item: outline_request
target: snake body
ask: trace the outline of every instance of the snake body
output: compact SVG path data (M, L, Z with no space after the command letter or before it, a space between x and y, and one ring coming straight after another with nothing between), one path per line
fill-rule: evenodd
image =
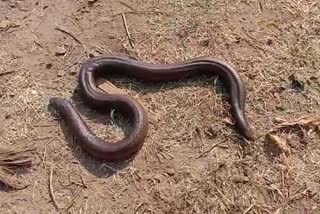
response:
M121 161L129 159L139 151L147 135L148 127L148 121L147 114L137 100L126 95L113 95L102 92L96 86L95 79L100 75L113 72L118 74L122 74L149 82L161 82L174 81L200 74L206 74L217 75L222 80L230 95L230 101L232 113L236 126L243 137L250 141L254 141L254 135L245 115L245 101L246 93L244 84L237 71L232 67L226 63L217 59L202 57L196 58L179 63L167 64L152 64L139 61L125 57L107 56L92 57L82 65L80 72L79 79L80 93L87 104L96 109L106 110L106 108L118 110L128 118L131 124L131 129L125 138L116 143L106 142L94 134L85 123L76 109L70 102L62 98L54 97L50 99L50 105L54 107L61 115L67 126L79 142L81 147L88 153L96 158L112 162L117 161Z

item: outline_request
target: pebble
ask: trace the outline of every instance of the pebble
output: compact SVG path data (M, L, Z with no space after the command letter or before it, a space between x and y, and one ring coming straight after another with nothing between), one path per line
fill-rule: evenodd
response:
M61 56L65 54L66 52L66 50L64 46L60 46L56 48L55 55L57 56Z
M8 20L3 20L1 21L0 22L0 29L4 29L10 26L11 22Z
M175 173L174 169L170 168L168 168L166 172L169 176L173 176Z

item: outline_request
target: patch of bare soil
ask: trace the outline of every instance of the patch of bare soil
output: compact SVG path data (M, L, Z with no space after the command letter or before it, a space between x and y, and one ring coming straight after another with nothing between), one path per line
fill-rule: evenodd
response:
M211 1L207 0L163 0L97 1L87 0L0 0L0 146L36 148L32 167L26 171L11 173L10 176L27 186L18 190L0 189L0 213L114 213L275 213L320 213L320 183L320 138L316 132L276 131L269 140L265 139L266 134L276 126L274 118L281 117L289 121L308 114L320 115L320 5L318 0L236 0L232 1L222 0ZM223 87L218 79L201 77L172 83L152 85L126 78L111 80L115 85L139 100L159 121L151 124L147 139L139 155L127 166L114 166L94 160L83 152L70 136L64 134L58 121L46 110L50 96L72 97L75 93L75 100L93 130L107 139L116 140L124 136L122 126L110 122L103 116L95 114L82 103L76 92L78 72L81 64L91 56L104 54L127 55L146 62L169 63L200 56L220 58L232 64L241 74L247 89L246 112L258 138L256 142L244 145L231 125L230 110ZM267 149L272 142L277 146L285 144L290 153ZM128 30L131 34L133 45L129 42L120 13L125 13Z

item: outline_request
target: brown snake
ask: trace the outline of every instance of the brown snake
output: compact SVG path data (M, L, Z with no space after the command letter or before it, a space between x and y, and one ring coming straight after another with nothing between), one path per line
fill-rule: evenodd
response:
M106 142L94 134L85 123L76 109L70 102L62 98L54 97L50 99L49 104L60 114L73 135L77 138L82 148L89 154L98 159L106 160L110 162L126 160L132 158L140 149L146 137L148 129L148 121L147 114L137 100L131 97L124 95L113 95L101 92L96 86L95 80L98 76L107 72L122 74L146 81L153 82L158 82L175 81L198 74L205 74L218 75L226 86L230 95L230 102L235 124L242 136L248 140L254 141L254 134L245 116L245 101L246 93L244 84L237 71L223 61L216 59L202 57L174 64L167 64L159 65L146 63L124 57L106 56L92 57L82 65L79 77L80 92L85 101L94 108L103 110L110 109L116 109L126 116L130 121L131 125L131 129L125 138L115 143Z

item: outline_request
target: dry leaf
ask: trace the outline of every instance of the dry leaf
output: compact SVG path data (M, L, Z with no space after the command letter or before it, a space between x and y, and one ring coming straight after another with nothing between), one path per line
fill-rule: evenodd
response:
M311 115L307 115L293 120L288 120L281 118L275 118L275 121L279 123L276 128L276 129L289 128L297 127L301 128L301 127L308 130L319 130L320 128L320 116Z
M285 119L280 117L276 117L275 119L274 117L274 121L277 123L282 123L288 121Z
M109 81L105 80L101 80L99 81L98 79L98 87L105 92L109 94L126 95L127 95L127 93L117 87Z
M265 142L272 145L276 146L280 151L286 153L284 154L290 155L291 153L289 146L288 146L286 141L275 135L270 134L268 133L265 138Z
M223 122L224 122L229 125L234 125L234 121L233 123L232 119L228 118L223 118Z

